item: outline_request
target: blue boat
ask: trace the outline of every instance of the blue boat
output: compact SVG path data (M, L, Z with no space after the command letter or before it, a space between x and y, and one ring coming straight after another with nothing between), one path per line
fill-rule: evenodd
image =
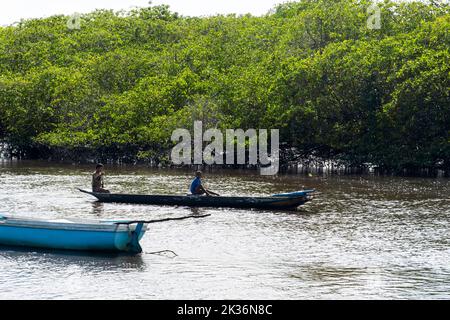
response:
M65 250L116 252L141 253L142 249L138 242L143 236L147 229L147 223L140 221L135 222L126 220L122 221L104 220L59 219L49 220L25 218L0 215L0 245L42 248L50 249Z
M0 215L0 245L7 246L33 247L38 248L62 250L90 251L99 252L124 252L134 254L141 253L142 249L139 242L147 230L148 224L176 220L181 220L191 218L201 218L210 216L210 214L192 215L182 217L158 219L145 221L143 220L96 220L74 219L55 219L51 220L37 219Z

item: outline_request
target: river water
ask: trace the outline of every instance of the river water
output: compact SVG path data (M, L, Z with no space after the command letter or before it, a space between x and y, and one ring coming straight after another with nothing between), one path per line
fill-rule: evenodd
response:
M53 218L76 217L101 219L114 218L151 219L182 216L195 213L212 215L203 219L192 219L154 224L141 241L144 253L135 257L84 254L5 248L0 248L0 299L450 299L450 179L356 176L315 176L293 175L263 177L254 173L233 171L205 174L204 181L209 188L224 195L265 195L314 187L321 192L315 199L293 212L254 210L148 206L121 204L98 204L91 196L77 192L76 187L89 189L92 167L54 164L0 162L0 214ZM106 167L106 188L116 192L159 194L185 194L193 173L187 171L161 170L136 167ZM173 250L159 255L150 253L162 250Z

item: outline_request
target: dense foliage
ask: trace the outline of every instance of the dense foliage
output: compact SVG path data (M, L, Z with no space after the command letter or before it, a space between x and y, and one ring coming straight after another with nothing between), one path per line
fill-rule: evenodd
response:
M283 145L296 150L293 156L315 156L344 160L353 165L371 163L386 169L450 168L450 17L448 1L381 2L381 29L371 29L367 27L369 0L305 0L280 5L263 17L245 16L184 17L170 11L166 5L133 10L129 12L97 11L81 16L80 28L69 28L67 15L23 21L14 25L0 28L0 139L6 144L11 155L27 158L93 156L129 161L167 158L172 130L179 127L192 128L194 120L203 120L205 126L221 128L279 128Z

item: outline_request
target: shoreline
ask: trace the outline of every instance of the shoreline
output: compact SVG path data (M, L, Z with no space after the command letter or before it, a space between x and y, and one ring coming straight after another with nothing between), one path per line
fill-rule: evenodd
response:
M364 167L356 167L333 164L322 165L312 164L306 165L300 162L293 164L280 166L280 171L274 177L293 176L309 176L313 177L328 176L371 176L409 178L419 178L446 179L450 178L450 171L435 169L434 170L426 169L416 171L412 174L406 170L400 173L380 170L378 168ZM180 171L192 172L199 170L210 173L239 173L245 175L254 175L259 173L259 168L255 166L229 165L154 165L144 161L132 163L112 161L103 161L104 165L115 170L120 169L158 170L171 171L175 172ZM50 167L54 166L71 167L78 167L90 169L98 162L91 160L80 161L60 160L45 160L0 158L0 167L5 164L14 165L25 168L34 166L41 167Z

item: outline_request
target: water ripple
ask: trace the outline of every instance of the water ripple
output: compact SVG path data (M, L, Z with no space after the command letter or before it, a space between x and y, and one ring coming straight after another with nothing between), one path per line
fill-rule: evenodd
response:
M33 163L24 165L3 163L0 167L0 199L3 213L40 217L127 218L145 219L197 214L212 214L207 219L178 221L152 225L142 242L145 253L138 257L76 254L46 251L0 248L0 299L300 299L428 299L450 299L450 223L450 181L443 179L398 178L388 177L311 177L295 176L263 177L246 172L241 175L228 172L206 174L205 181L210 188L226 195L263 195L300 189L304 186L320 190L322 194L296 212L252 210L149 206L120 204L99 204L87 195L77 192L76 187L89 188L91 168L83 166L43 165ZM121 192L176 194L186 193L192 172L156 170L138 167L108 168L105 180L109 189ZM148 253L165 249L177 252L176 257Z

